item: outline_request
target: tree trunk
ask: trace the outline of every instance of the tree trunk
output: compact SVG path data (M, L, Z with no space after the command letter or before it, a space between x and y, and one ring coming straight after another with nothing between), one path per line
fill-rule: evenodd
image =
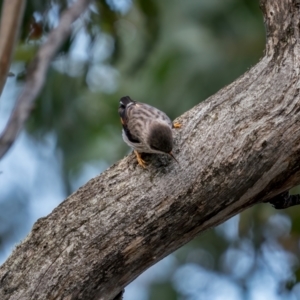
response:
M257 203L268 200L300 183L300 104L299 100L300 80L300 50L299 45L300 17L299 0L262 0L261 5L267 29L267 42L265 55L258 64L234 82L181 116L178 120L183 128L176 130L174 153L180 164L164 156L147 155L148 166L146 170L138 166L134 154L130 155L87 183L63 202L48 217L37 220L31 232L0 268L0 299L94 299L107 300L112 299L129 283L149 267L202 232L219 224L236 214Z

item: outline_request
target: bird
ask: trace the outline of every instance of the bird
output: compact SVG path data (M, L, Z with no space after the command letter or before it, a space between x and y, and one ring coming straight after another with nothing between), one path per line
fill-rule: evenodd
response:
M174 160L178 162L172 153L173 145L173 137L172 128L180 128L181 124L177 122L173 123L165 113L150 105L132 100L129 96L125 96L120 99L118 111L121 121L123 129L122 130L122 136L125 143L132 147L136 156L138 163L141 167L146 168L146 162L141 157L141 153L148 153L167 154L173 158Z

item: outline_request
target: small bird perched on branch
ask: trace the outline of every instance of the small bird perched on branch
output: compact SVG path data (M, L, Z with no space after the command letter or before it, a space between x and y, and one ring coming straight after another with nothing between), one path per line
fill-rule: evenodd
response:
M173 124L169 117L163 112L152 106L132 100L129 96L121 97L118 112L120 116L123 128L122 133L123 140L131 147L133 148L139 164L144 168L146 167L146 163L141 157L141 153L150 153L167 154L177 161L172 153L173 141L172 128L180 128L182 124L178 123Z

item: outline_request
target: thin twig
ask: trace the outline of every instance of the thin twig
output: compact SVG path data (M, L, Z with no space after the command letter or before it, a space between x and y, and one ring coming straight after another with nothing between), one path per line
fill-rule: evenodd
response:
M47 70L52 59L61 45L69 35L71 31L71 25L86 9L92 0L77 0L72 6L64 11L57 27L51 31L46 41L40 48L36 56L31 63L28 69L28 72L23 89L16 102L16 104L7 124L0 138L0 159L7 152L17 137L25 122L29 115L34 102L44 84Z
M0 81L0 96L5 84L12 58L20 27L23 16L26 0L4 0L2 6L1 20L0 35Z

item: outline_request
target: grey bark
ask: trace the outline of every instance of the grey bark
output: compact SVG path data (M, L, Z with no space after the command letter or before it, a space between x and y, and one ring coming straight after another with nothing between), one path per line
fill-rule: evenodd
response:
M299 99L300 81L300 56L299 39L300 21L299 0L263 0L261 4L267 29L267 42L265 55L258 64L234 82L178 118L184 126L175 132L175 146L174 153L180 164L163 156L148 156L148 170L138 167L133 153L117 163L72 194L49 215L37 221L29 235L14 251L0 269L0 299L92 299L111 300L130 282L149 267L202 232L217 225L254 204L268 200L300 183L300 103Z

